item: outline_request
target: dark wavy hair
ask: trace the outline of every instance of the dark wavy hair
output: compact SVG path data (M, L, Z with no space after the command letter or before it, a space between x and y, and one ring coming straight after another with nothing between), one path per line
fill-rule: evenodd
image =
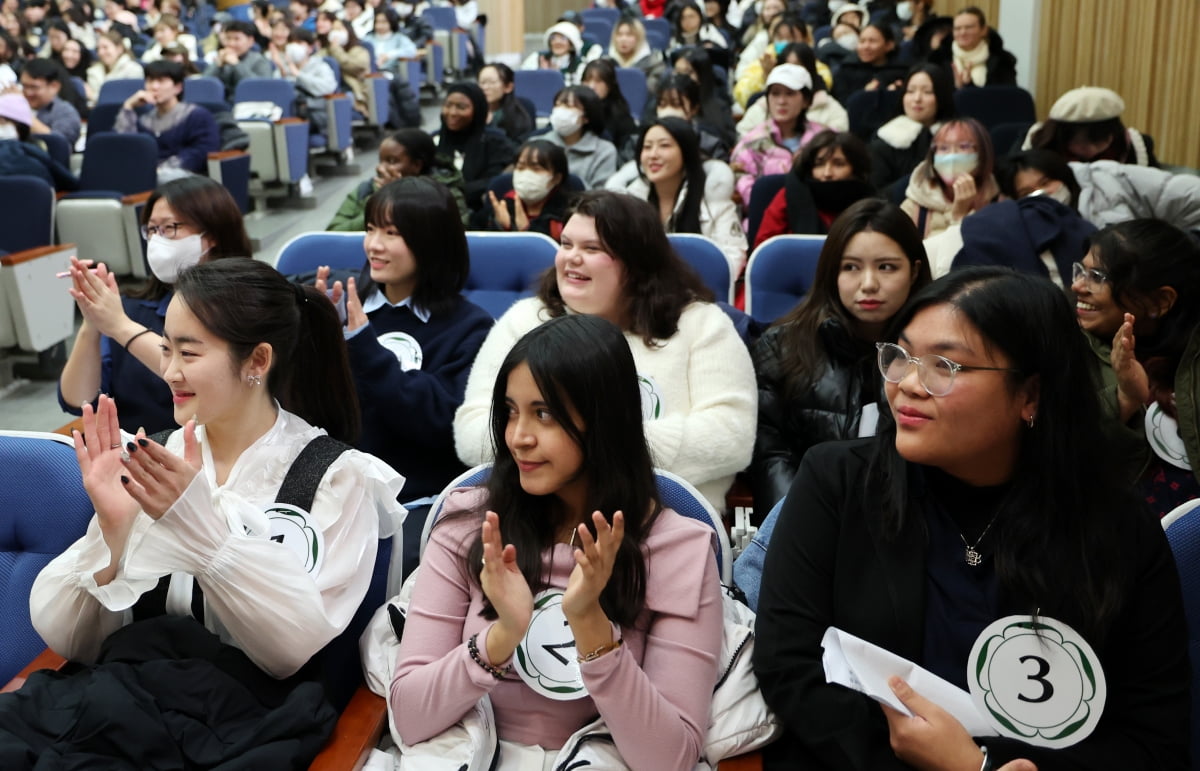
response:
M647 135L653 127L662 127L681 149L683 182L686 186L686 192L681 209L676 213L674 209L667 226L668 233L700 233L700 211L705 191L706 177L698 136L688 121L675 117L657 118L644 124L638 140L637 169L645 180L645 172L642 167L641 152ZM657 210L659 206L658 192L654 185L650 183L648 200ZM682 184L676 196L683 191Z
M385 185L367 199L363 220L368 227L394 228L404 240L416 264L417 278L412 297L412 304L433 314L445 313L459 304L469 270L469 255L467 241L458 206L448 187L429 176L400 177ZM367 275L363 281L363 297L367 296L376 285Z
M645 440L636 368L630 348L620 329L600 317L579 314L557 317L525 334L508 353L498 373L492 393L491 427L496 459L487 487L487 501L475 514L496 511L504 541L516 546L517 564L534 594L548 586L542 554L553 546L572 516L553 495L534 496L522 490L519 471L505 438L508 422L507 390L510 373L522 364L527 365L550 413L583 453L580 471L588 480L584 517L590 531L596 532L589 513L600 510L611 523L614 512L623 511L625 528L611 577L599 600L608 618L623 626L632 626L644 607L646 572L645 539L661 509L650 453ZM477 537L464 561L468 574L477 582L483 542ZM485 599L483 617L496 618L495 611ZM572 411L580 417L580 426L571 421Z
M624 193L595 190L582 193L568 210L567 221L576 214L593 218L599 240L609 255L623 264L625 272L623 292L628 326L625 331L639 335L647 346L657 346L677 333L679 319L686 306L695 301L712 302L714 297L691 266L678 256L667 237L656 209L646 201ZM558 289L556 268L550 267L543 275L537 295L553 318L566 315L567 308Z
M201 263L182 272L175 286L177 295L207 330L228 344L233 366L238 368L261 342L269 344L273 352L272 366L265 379L265 386L282 407L344 442L354 443L359 431L360 415L341 324L336 310L328 298L314 287L292 283L267 263L247 258L230 258Z
M820 376L828 361L828 356L818 330L825 321L835 318L852 336L857 328L857 321L841 302L837 284L844 253L851 239L861 232L875 232L887 237L899 245L911 267L915 266L916 277L910 291L910 297L931 281L929 262L922 241L911 218L895 205L881 199L869 198L853 203L832 224L820 253L812 287L803 300L791 311L774 324L782 328L780 342L783 352L783 378L786 393L796 398Z
M989 265L952 271L915 294L893 321L887 339L894 342L919 311L939 305L951 305L963 322L976 330L989 350L1004 354L1014 371L1005 378L1014 392L1036 378L1038 390L1037 425L1022 431L1018 456L1007 490L1002 493L994 525L995 565L1001 595L1030 614L1051 616L1065 621L1100 647L1124 599L1121 588L1127 580L1119 554L1127 546L1116 541L1121 517L1149 515L1118 472L1104 436L1095 357L1079 331L1073 308L1062 291L1045 279ZM863 483L883 493L877 513L881 532L892 538L912 528L925 532L910 486L911 465L897 453L895 421L881 421L873 458Z
M802 179L812 178L815 165L824 155L834 149L841 149L853 172L853 178L865 182L869 181L871 166L871 158L867 145L856 135L850 132L835 132L831 130L825 130L815 135L801 152L793 166L793 172Z

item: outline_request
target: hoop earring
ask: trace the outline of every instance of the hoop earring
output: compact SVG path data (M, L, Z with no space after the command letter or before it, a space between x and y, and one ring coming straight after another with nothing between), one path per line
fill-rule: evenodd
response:
M1027 424L1030 429L1034 428L1035 423L1035 419L1036 415L1032 413L1027 420Z

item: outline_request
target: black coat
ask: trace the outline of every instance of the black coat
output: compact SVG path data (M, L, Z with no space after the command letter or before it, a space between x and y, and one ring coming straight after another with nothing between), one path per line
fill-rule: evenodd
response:
M908 147L900 148L894 146L877 135L871 140L869 147L871 162L871 185L886 196L894 184L901 178L908 179L913 171L927 156L933 136L929 130L922 130Z
M790 394L784 381L783 363L789 354L784 344L785 327L772 327L753 346L752 357L758 382L759 410L754 455L750 471L755 512L764 517L787 492L805 453L813 446L822 442L857 437L863 404L883 400L871 346L856 342L837 319L828 319L820 325L818 332L827 357L826 367L809 387L799 394Z
M1002 37L993 29L988 29L989 56L986 67L987 72L986 85L1016 85L1016 57L1003 48ZM953 40L952 34L943 39L942 44L929 55L929 62L943 66L947 73L953 74L952 62L953 56L952 48Z
M834 75L832 95L839 103L845 105L853 94L864 89L873 80L878 80L878 89L886 89L888 85L905 77L909 65L900 62L894 54L881 67L862 62L857 56L846 60L838 69Z
M784 737L766 749L767 768L892 771L911 768L897 759L889 746L887 723L879 706L858 692L825 682L820 641L830 624L920 664L924 647L927 543L921 531L929 504L923 499L922 468L909 463L911 523L894 538L884 538L879 524L880 490L864 483L876 439L866 439L815 447L805 457L776 524L766 556L757 615L754 667L764 698L784 725ZM1191 718L1186 627L1178 574L1160 524L1143 510L1137 508L1118 520L1117 540L1126 545L1124 600L1103 642L1090 641L1108 679L1107 703L1093 735L1067 749L1049 750L998 737L984 739L995 768L1022 756L1033 761L1041 771L1082 771L1086 769L1186 769ZM1000 615L1029 612L1000 596ZM1082 624L1064 614L1057 615L1042 604L1045 613L1081 629Z

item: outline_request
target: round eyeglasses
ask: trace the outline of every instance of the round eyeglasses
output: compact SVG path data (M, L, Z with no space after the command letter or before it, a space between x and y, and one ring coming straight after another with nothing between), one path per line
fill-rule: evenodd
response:
M1109 281L1109 275L1103 271L1093 268L1088 268L1080 262L1074 262L1072 265L1072 279L1073 283L1083 280L1088 286L1095 288Z
M974 366L962 365L940 355L928 354L918 357L911 356L908 351L894 343L877 343L877 362L880 373L887 382L899 383L908 375L910 365L916 365L920 384L931 396L939 397L947 395L952 389L957 373L961 371L979 371L1020 372L1014 368Z

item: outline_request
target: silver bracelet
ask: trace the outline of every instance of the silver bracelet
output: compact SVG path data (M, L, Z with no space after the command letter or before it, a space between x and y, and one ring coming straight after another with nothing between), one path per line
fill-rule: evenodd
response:
M988 748L984 745L979 745L983 755L983 759L981 764L980 771L993 771L993 766L991 758L990 759Z

